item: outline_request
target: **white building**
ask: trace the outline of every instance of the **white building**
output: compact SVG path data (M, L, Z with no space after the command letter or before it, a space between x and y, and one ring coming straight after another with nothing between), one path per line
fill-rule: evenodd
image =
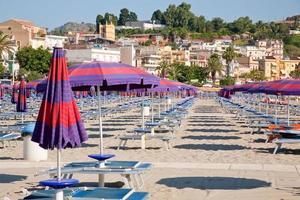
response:
M145 68L149 73L153 74L158 75L158 68L160 65L161 60L161 56L159 55L147 55L149 56L144 56L142 59L142 64L143 68Z
M53 49L53 47L54 47L58 44L62 44L64 47L65 42L69 41L68 40L68 37L53 35L46 35L45 40L45 48Z
M136 51L133 45L129 46L127 46L121 47L120 52L120 59L121 63L124 63L132 66L136 66Z
M134 29L138 28L139 29L145 30L152 29L161 29L165 28L165 25L159 24L155 24L154 22L148 21L133 21L135 22L131 21L133 22L127 22L125 23L125 27L130 27Z
M266 48L260 47L262 48L260 48L256 46L242 46L240 49L240 53L245 56L248 57L250 57L254 60L256 60L264 58L266 55Z
M94 48L91 48L87 49L67 49L66 52L66 56L68 60L68 62L73 62L77 63L93 61L113 62L120 62L120 50L118 49L95 48Z

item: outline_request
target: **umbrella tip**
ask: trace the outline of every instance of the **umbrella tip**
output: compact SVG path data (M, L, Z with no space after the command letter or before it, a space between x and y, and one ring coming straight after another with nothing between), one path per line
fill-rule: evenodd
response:
M55 48L63 48L63 42L61 41L57 41L56 45L55 43Z

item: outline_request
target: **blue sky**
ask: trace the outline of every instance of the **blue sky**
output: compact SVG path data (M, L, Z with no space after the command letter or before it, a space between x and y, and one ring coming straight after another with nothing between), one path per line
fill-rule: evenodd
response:
M59 26L69 21L84 22L90 22L94 23L97 14L103 14L106 12L111 12L119 16L119 10L125 7L137 13L139 19L150 19L153 11L157 9L165 10L170 3L179 5L184 0L0 0L0 9L1 7L0 21L3 21L12 18L28 19L34 21L38 26L47 27L51 30L55 27ZM275 20L279 20L291 15L300 14L300 0L189 0L184 2L192 4L192 11L197 15L203 15L208 19L215 17L221 17L227 21L231 21L241 16L249 16L255 21L260 20L268 21Z

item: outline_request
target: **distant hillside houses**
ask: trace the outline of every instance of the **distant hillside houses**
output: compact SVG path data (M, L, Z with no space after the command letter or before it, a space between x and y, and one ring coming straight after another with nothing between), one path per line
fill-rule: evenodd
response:
M116 30L129 29L140 29L144 30L155 29L162 29L166 27L165 25L160 24L156 24L155 21L129 21L125 23L125 26L118 26L117 25Z

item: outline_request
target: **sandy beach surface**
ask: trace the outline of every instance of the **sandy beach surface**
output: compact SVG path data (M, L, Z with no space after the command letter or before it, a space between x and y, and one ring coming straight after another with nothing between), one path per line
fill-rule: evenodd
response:
M272 154L275 145L271 143L264 143L264 134L249 135L250 129L237 122L232 114L226 114L215 100L197 99L190 110L187 118L183 120L180 128L175 131L176 138L171 141L173 148L168 151L164 148L164 144L158 140L151 140L147 141L145 150L140 150L140 141L129 141L126 149L116 150L119 143L118 136L135 128L140 121L140 112L138 108L129 110L124 113L115 114L105 118L103 124L105 136L104 141L106 153L116 154L115 160L128 160L148 162L153 163L153 168L144 175L145 185L139 190L149 192L151 200L174 200L178 199L185 200L220 200L231 200L235 199L260 200L272 199L285 200L300 199L300 156L299 144L284 145L277 155ZM16 147L0 148L0 198L18 199L27 195L29 191L39 188L38 182L48 178L46 175L34 176L38 171L56 166L56 151L49 151L48 160L40 162L30 162L22 159L23 142L19 140ZM98 126L96 121L85 123L90 138L81 148L73 149L67 149L62 152L62 161L65 163L73 161L92 161L86 155L99 152L99 145ZM97 175L76 175L73 177L79 179L82 185L97 186ZM106 175L106 182L124 181L119 175Z

